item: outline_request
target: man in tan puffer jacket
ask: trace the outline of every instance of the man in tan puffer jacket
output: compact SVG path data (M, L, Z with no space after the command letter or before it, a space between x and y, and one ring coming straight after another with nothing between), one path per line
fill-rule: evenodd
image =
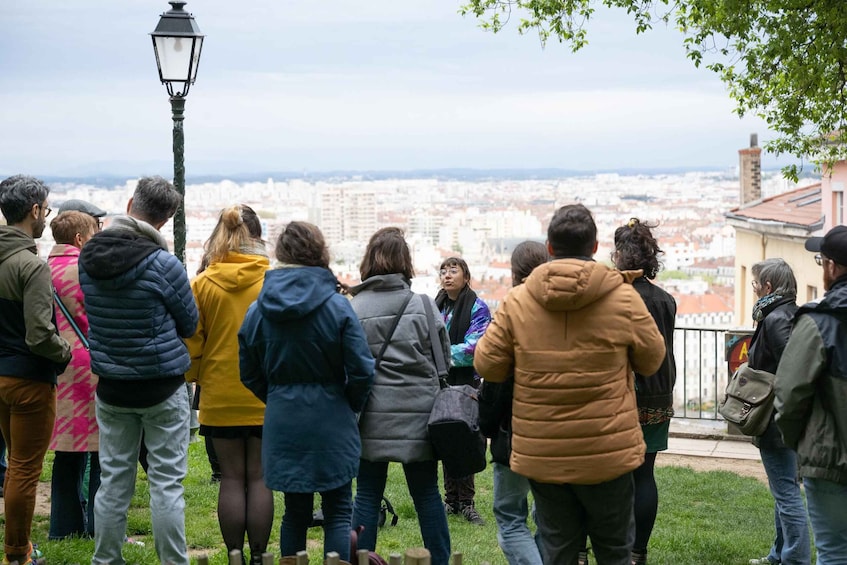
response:
M630 284L642 271L618 272L591 259L597 248L596 226L589 210L579 204L564 206L555 213L548 229L548 251L554 260L535 269L522 286L514 288L499 307L491 324L477 345L474 367L485 380L499 383L514 373L513 425L511 470L529 478L535 500L542 555L545 563L575 564L585 535L589 536L598 562L609 565L629 565L634 533L634 490L631 472L643 462L645 446L638 419L633 371L653 375L664 360L665 345L655 323L636 290Z

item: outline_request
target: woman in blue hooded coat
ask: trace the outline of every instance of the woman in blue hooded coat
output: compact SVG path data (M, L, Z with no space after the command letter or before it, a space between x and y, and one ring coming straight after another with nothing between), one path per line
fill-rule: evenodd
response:
M283 555L293 555L306 548L307 530L312 520L314 492L320 493L324 520L324 554L333 551L348 560L352 514L352 480L358 473L361 446L356 416L364 406L372 383L374 362L361 326L347 299L338 292L338 281L329 269L329 254L322 234L316 226L303 222L291 222L279 237L274 253L282 266L266 273L263 288L255 303L249 308L239 334L241 381L266 405L262 449L263 472L269 489L284 492L285 508L281 527L280 544Z

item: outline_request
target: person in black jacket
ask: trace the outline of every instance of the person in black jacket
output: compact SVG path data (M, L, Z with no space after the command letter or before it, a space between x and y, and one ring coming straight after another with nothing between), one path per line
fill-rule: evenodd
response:
M485 436L491 438L490 444L493 470L493 510L498 531L498 542L510 565L543 565L538 547L527 524L528 512L527 496L530 490L529 479L511 471L509 465L511 446L513 377L502 383L484 382L480 394L480 428ZM536 241L526 241L516 245L511 257L513 287L522 284L536 266L547 262L549 258L545 245Z
M635 374L635 382L639 419L647 448L644 463L633 472L635 487L635 540L632 553L632 564L647 563L647 547L657 515L658 505L658 492L654 475L654 467L657 453L667 449L670 422L673 415L673 389L676 378L673 339L676 311L676 303L672 296L651 282L662 268L658 258L662 251L651 231L657 225L644 223L633 217L626 225L617 228L614 235L615 249L612 256L613 261L619 270L643 270L643 275L633 281L633 286L642 298L665 341L666 351L665 359L657 372L652 375Z
M774 510L776 535L767 557L750 560L752 564L782 563L786 564L807 565L811 562L809 526L797 476L797 453L785 445L772 415L770 422L763 435L754 438L753 443L759 447L762 461L775 502ZM790 266L783 259L771 258L755 264L751 268L753 290L758 298L754 306L752 316L756 325L748 355L748 367L775 374L792 329L792 321L798 309L796 302L796 279Z

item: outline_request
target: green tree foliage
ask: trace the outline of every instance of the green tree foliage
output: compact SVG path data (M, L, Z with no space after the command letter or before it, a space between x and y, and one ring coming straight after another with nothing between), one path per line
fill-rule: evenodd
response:
M536 30L543 45L552 38L569 45L574 52L587 45L587 24L597 8L623 9L633 18L637 33L645 32L658 23L674 25L683 33L688 58L697 66L704 66L718 74L737 104L736 111L740 116L751 113L762 117L777 135L764 146L775 154L789 154L827 164L844 157L847 138L847 3L843 0L467 0L459 12L476 16L485 30L500 32L516 15L520 34ZM800 169L790 165L785 171L795 179Z

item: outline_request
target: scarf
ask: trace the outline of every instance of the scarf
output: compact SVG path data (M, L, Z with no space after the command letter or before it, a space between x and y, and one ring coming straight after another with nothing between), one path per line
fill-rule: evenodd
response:
M477 297L476 293L468 286L466 285L460 292L455 301L450 299L445 290L441 289L437 294L435 301L439 311L443 314L452 309L453 313L450 324L449 333L451 344L462 343L469 328L471 323L471 315L472 309Z
M772 293L758 299L753 308L752 315L753 320L758 323L762 321L772 308L768 308L784 298L782 295Z

